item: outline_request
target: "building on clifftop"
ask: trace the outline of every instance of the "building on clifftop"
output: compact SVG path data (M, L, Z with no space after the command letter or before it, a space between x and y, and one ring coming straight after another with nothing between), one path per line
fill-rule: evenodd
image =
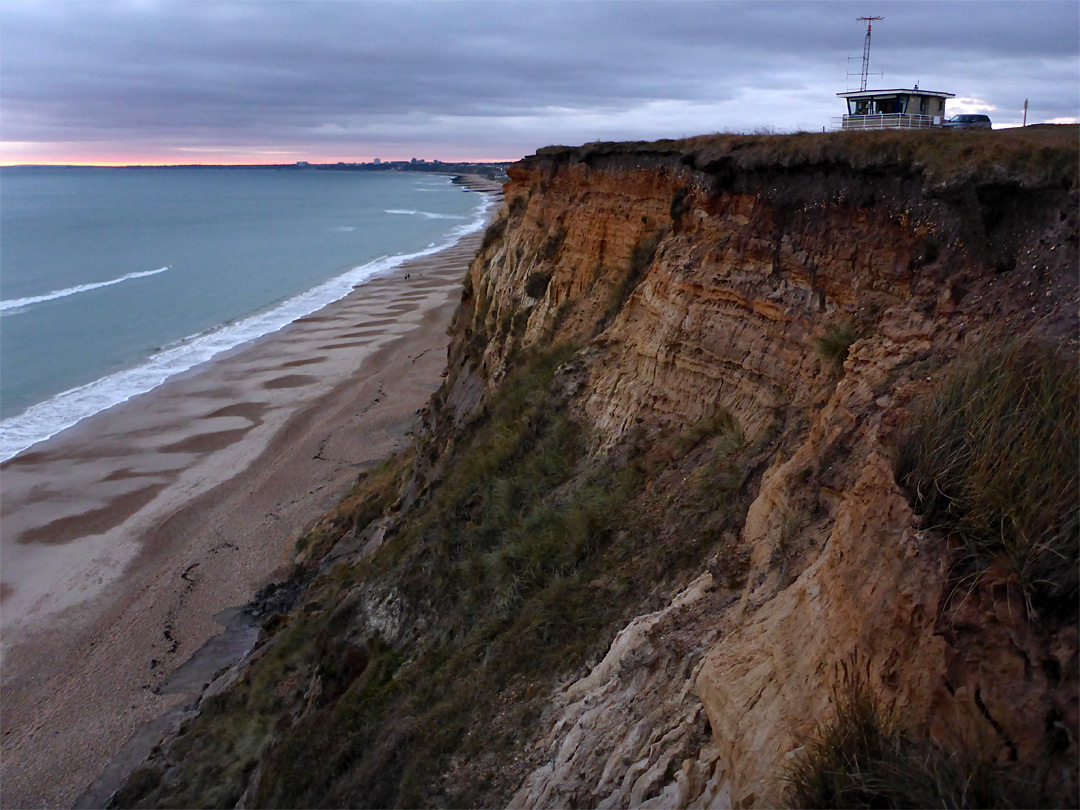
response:
M861 66L859 89L836 94L847 101L848 111L843 117L833 119L833 128L847 130L927 128L942 125L945 118L945 101L955 95L950 93L920 90L917 83L912 89L868 90L867 85L872 27L872 22L883 20L881 16L856 17L856 21L867 23Z
M927 128L941 125L944 121L946 100L955 96L951 93L920 90L917 85L912 89L865 90L843 92L836 95L847 100L848 112L840 118L834 119L834 128L846 130Z

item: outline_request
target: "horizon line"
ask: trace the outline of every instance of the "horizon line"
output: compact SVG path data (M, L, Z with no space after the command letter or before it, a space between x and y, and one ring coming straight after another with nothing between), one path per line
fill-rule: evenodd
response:
M320 162L308 161L276 162L257 162L253 161L231 162L185 162L171 163L78 162L0 162L0 168L169 168L192 167L235 167L256 166L277 167L362 166L368 166L398 164L411 164L411 159L386 159L377 164L373 160L365 161L342 161ZM522 157L506 159L479 159L463 160L417 159L417 165L440 164L509 164L520 161Z

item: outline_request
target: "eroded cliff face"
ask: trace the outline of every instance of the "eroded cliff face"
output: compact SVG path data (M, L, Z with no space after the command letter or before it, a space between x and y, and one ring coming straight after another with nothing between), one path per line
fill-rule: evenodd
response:
M1077 361L1078 190L1075 128L1064 131L712 137L687 141L545 149L510 168L504 204L465 280L444 384L423 415L412 453L374 473L306 539L297 561L298 607L271 620L256 661L120 799L165 803L207 795L245 804L468 805L641 807L776 806L790 799L785 780L835 714L843 685L858 681L915 738L950 757L972 755L1036 782L1044 801L1076 802L1080 716L1076 595L1034 600L1004 562L974 576L957 561L958 537L920 514L898 477L898 448L924 403L961 357L977 356L1021 336ZM215 764L222 750L238 751L228 718L240 712L251 731L230 770Z
M1023 333L1063 342L1076 356L1077 191L1068 175L1003 179L966 173L944 179L887 152L859 159L821 156L790 165L740 156L738 145L707 143L670 151L615 145L545 150L512 168L497 232L471 269L447 398L460 422L486 387L497 386L518 352L532 345L573 339L585 346L574 406L603 450L635 430L658 436L693 425L720 405L732 411L750 440L764 439L772 448L736 543L749 556L749 572L734 589L707 572L662 610L634 620L590 674L556 695L557 717L539 745L549 753L514 796L513 806L773 806L783 801L783 767L828 717L841 671L858 667L876 693L920 731L946 747L979 744L994 757L1042 767L1050 750L1066 795L1076 795L1077 631L1074 619L1031 616L1006 582L959 585L950 575L947 538L921 524L894 476L897 430L909 419L908 406L959 352ZM855 340L836 367L815 342L843 325Z

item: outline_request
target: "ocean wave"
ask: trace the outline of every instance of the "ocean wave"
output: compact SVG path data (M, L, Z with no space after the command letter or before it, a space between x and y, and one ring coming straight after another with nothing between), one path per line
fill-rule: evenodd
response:
M156 275L169 270L171 266L165 266L154 270L135 272L110 280L79 285L35 296L0 301L0 312L12 313L16 310L21 310L32 305L114 285L130 280Z
M457 215L441 214L437 213L413 210L401 209L386 209L384 213L396 215L402 215L421 216L427 219L435 220L442 219L449 219L458 220L465 219L468 217Z
M290 323L348 295L354 287L381 275L385 275L404 264L450 247L463 237L484 227L493 200L484 195L469 221L450 230L441 242L416 252L382 257L350 270L278 305L272 309L185 339L154 354L139 365L56 395L0 423L0 461L6 460L88 417L154 389L169 379L240 345L279 330Z

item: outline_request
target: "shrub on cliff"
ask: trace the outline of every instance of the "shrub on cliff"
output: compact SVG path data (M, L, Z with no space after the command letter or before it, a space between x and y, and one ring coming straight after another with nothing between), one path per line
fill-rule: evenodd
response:
M885 772L897 770L897 764L903 760L902 739L896 726L893 712L879 703L869 688L860 678L847 679L834 693L835 714L802 749L785 777L788 787L788 799L793 807L889 807L898 805L885 796Z
M1076 606L1080 552L1080 493L1077 488L1080 463L1080 382L1076 363L1047 345L1018 339L990 352L983 349L959 361L932 397L915 410L911 428L901 442L897 473L917 508L932 525L961 539L966 574L980 578L991 571L1005 582L1019 587L1031 606Z
M672 222L677 224L683 215L689 207L687 201L690 191L689 187L682 187L675 194L672 201L669 212Z
M485 231L480 248L478 252L482 254L486 251L496 242L503 238L507 224L507 219L497 219L489 225Z

